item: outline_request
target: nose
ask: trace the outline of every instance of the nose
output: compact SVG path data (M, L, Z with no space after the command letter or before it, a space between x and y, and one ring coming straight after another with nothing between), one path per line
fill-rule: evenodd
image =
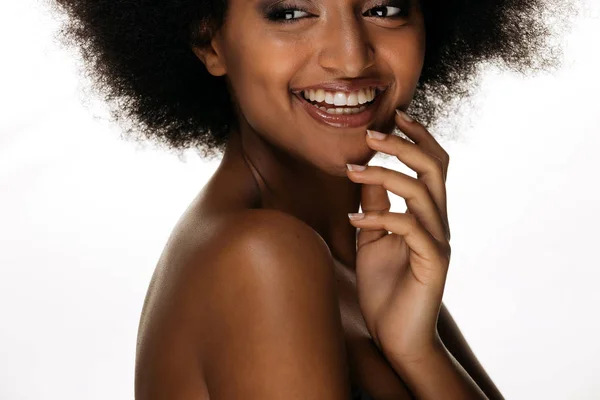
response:
M374 50L370 43L364 28L354 15L340 17L333 17L328 21L324 25L321 37L321 50L319 56L319 62L322 67L334 73L343 75L349 77L358 77L369 67L374 64Z

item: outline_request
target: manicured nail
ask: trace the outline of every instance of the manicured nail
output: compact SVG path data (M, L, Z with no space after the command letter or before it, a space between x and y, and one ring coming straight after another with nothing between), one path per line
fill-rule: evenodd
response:
M408 122L412 122L413 120L409 115L404 112L400 110L396 110L397 114L403 119Z
M378 140L382 140L385 139L387 135L386 135L383 133L375 131L367 130L367 135L371 138Z
M347 166L348 170L353 171L364 171L366 168L366 166L351 164L347 164Z
M364 218L365 214L363 213L348 213L348 215L349 219L354 220L360 220Z

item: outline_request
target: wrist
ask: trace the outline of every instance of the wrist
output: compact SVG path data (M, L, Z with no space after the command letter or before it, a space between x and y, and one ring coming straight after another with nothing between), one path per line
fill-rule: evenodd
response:
M447 354L447 350L437 332L436 333L435 337L431 340L419 346L412 346L409 350L405 349L394 349L384 350L384 353L387 359L391 362L393 366L402 369L418 367L420 365L430 365L439 363L445 361Z
M487 399L484 393L445 347L441 340L439 340L426 347L421 351L408 354L392 354L388 360L393 368L408 386L415 397L433 399L441 398L446 399Z

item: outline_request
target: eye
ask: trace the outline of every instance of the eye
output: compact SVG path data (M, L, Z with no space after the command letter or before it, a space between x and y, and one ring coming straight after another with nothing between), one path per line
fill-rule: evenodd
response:
M379 6L373 8L369 10L364 14L365 16L380 17L386 18L387 17L394 17L404 11L401 8L392 6Z
M308 12L295 8L282 8L278 9L274 9L267 13L266 17L271 21L280 22L292 22L300 19L305 18L310 15Z
M410 0L380 0L375 6L371 8L362 15L368 17L373 17L377 19L389 19L393 20L397 19L408 18L409 17L412 1Z
M311 14L296 4L288 4L286 5L276 5L273 7L268 7L265 11L265 17L270 21L278 23L290 23L307 18L311 18ZM370 9L362 15L367 17L398 19L408 17L409 11L409 7L405 5L406 1L402 2L395 1L391 2L388 1ZM401 3L402 7L396 6L391 4L401 5L397 3Z

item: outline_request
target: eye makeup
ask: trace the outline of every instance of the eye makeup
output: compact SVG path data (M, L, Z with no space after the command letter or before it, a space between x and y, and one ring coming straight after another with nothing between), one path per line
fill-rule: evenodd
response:
M263 0L258 3L257 8L258 12L268 21L274 23L293 23L304 19L313 17L308 6L313 5L312 2L304 0ZM371 4L366 4L366 10L361 15L370 18L394 20L401 19L406 19L410 14L412 4L412 0L379 0Z

